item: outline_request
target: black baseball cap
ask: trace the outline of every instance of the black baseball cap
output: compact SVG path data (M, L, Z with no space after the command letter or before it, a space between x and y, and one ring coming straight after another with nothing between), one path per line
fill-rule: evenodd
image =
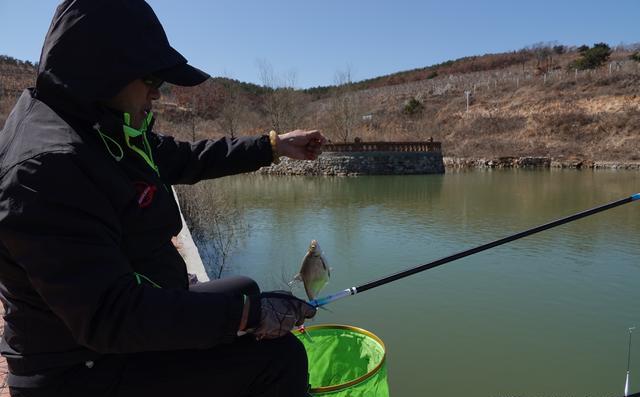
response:
M192 66L187 63L183 63L172 67L154 72L153 76L157 77L166 82L176 85L189 87L199 85L208 79L210 75L199 69Z

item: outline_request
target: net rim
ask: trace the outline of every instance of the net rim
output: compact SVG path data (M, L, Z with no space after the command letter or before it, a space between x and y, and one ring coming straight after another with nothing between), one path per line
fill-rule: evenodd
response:
M319 325L314 325L305 327L305 331L308 331L322 329L341 329L350 331L364 335L379 343L382 348L383 352L381 360L374 368L363 375L348 382L334 385L312 388L310 391L314 393L323 393L341 390L363 382L377 373L380 369L386 360L386 347L383 341L378 336L367 330L354 326L339 324L323 324ZM297 329L294 333L296 335L303 333Z

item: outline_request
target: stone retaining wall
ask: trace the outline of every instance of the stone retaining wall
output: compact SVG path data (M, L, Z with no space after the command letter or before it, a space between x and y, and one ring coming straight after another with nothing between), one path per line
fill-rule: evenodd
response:
M444 173L444 166L442 154L438 152L403 152L376 151L372 152L325 152L315 161L300 161L283 158L280 164L262 168L257 172L261 174L284 175L331 176L383 175L431 174Z
M485 159L487 158L462 158L444 157L443 162L447 168L455 169L478 168L558 168L581 169L611 169L640 170L640 161L629 161L625 162L609 161L598 161L582 159L555 159L547 157L504 157Z
M300 161L283 158L279 165L261 168L257 173L275 175L339 176L378 175L399 175L444 173L445 169L496 168L551 168L640 170L640 161L599 161L579 159L555 159L547 157L510 157L488 158L463 158L443 157L439 152L347 152L324 152L317 161Z

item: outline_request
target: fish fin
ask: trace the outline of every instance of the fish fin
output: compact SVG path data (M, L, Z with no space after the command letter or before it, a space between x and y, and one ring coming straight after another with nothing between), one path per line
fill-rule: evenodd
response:
M297 273L292 280L288 282L288 286L291 287L296 284L303 281L300 273Z
M331 268L329 267L328 262L325 256L321 254L320 256L320 260L322 264L324 269L328 272L328 273L330 277L330 272Z
M320 262L321 262L324 269L327 270L327 266L323 257L321 255L320 257Z

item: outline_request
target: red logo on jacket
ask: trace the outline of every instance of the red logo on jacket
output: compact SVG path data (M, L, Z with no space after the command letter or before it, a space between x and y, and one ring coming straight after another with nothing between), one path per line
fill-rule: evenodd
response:
M146 183L146 182L137 181L133 183L137 194L137 201L139 208L146 208L151 204L157 190L157 186Z

